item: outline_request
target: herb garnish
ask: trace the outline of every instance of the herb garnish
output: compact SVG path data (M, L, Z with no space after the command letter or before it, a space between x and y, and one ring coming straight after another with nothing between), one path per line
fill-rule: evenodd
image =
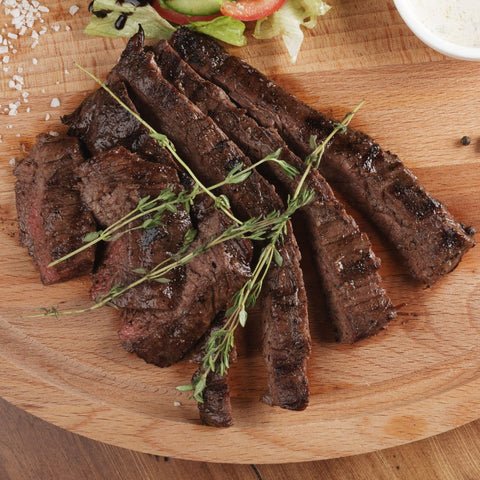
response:
M214 205L235 222L221 234L199 247L187 253L196 235L194 230L188 230L182 248L174 255L150 270L138 269L134 272L144 276L124 287L115 286L105 295L97 299L94 305L85 309L60 312L56 307L38 309L44 312L32 317L47 316L58 317L63 314L83 313L108 305L114 306L111 301L122 295L128 290L146 281L166 283L170 280L164 276L176 268L187 264L194 258L221 243L235 239L268 240L261 252L257 263L248 281L233 295L230 308L226 312L226 321L223 328L212 333L206 344L201 371L190 384L177 387L179 391L193 391L192 397L199 402L203 402L203 394L209 373L216 372L224 376L229 368L229 357L234 344L234 333L239 325L244 327L248 318L247 309L254 306L260 295L264 281L273 261L281 267L283 260L277 248L278 243L283 241L290 220L294 213L311 202L316 194L303 186L311 170L318 168L328 143L338 133L345 133L350 122L364 102L348 113L340 123L336 123L331 133L318 146L315 137L311 137L310 142L313 151L305 160L306 167L298 183L293 196L287 198L287 206L284 212L273 211L264 217L254 217L242 222L231 213L229 199L224 195L215 195L212 191L227 184L242 183L258 165L268 161L276 161L291 180L299 173L295 168L279 158L280 150L274 152L258 162L244 169L242 164L233 168L224 180L210 187L206 187L177 153L174 146L166 136L156 131L136 113L132 110L99 79L82 67L77 64L80 69L92 78L143 125L147 128L151 137L168 150L195 182L191 191L175 194L168 188L151 200L147 197L141 199L134 210L104 230L88 234L84 239L86 245L48 266L52 266L74 255L100 241L112 241L132 230L153 228L161 222L162 214L167 211L176 211L176 205L181 204L188 209L197 195L203 192L212 198ZM121 230L135 220L151 214L155 215L145 220L141 225Z
M209 373L214 372L224 376L228 371L230 353L234 344L234 333L238 326L245 326L247 318L247 308L254 306L261 292L264 280L273 260L280 266L284 262L277 249L278 242L282 242L287 228L287 223L295 212L312 201L315 193L310 189L305 189L304 184L306 179L313 168L318 168L329 141L339 132L344 133L353 117L364 102L361 102L352 112L348 113L340 123L336 123L331 133L317 146L315 138L311 137L311 145L314 150L305 160L306 167L299 181L293 197L287 199L287 207L276 225L272 227L268 235L269 242L262 250L259 258L251 277L240 290L235 293L232 300L233 305L226 312L227 319L223 328L214 332L207 341L205 347L205 353L202 364L201 372L193 378L191 384L177 387L180 391L193 391L193 398L198 402L203 402L203 394Z

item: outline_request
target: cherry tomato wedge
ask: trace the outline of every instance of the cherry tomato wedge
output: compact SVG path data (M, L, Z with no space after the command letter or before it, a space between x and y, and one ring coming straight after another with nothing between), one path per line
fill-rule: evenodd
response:
M219 16L220 14L211 15L207 16L191 16L179 13L173 10L167 8L163 8L158 1L154 1L153 6L158 13L165 19L170 22L179 25L183 25L187 24L191 22L200 21L208 21L213 19Z
M220 10L223 15L227 15L233 18L244 21L252 21L264 18L276 11L284 4L286 0L239 0L234 2L230 1L225 1L222 5Z

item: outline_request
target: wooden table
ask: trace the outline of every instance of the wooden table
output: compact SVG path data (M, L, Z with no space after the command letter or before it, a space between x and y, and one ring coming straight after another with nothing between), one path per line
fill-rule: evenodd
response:
M477 111L479 65L449 60L424 46L408 30L394 9L392 0L332 0L336 13L313 34L309 34L298 63L291 66L279 42L269 42L264 52L248 46L245 51L259 68L266 69L273 78L286 80L295 93L314 102L320 95L335 115L339 115L353 104L346 76L355 81L356 95L368 94L370 107L361 118L369 133L395 147L395 151L415 162L416 171L428 182L428 174L438 194L450 199L467 221L479 226L480 220L476 204L467 209L462 201L468 193L451 188L447 167L457 166L462 185L472 186L466 163L472 167L478 160L480 130ZM285 478L374 479L476 479L480 477L480 420L433 438L375 453L346 458L286 465L236 465L205 463L163 458L107 445L75 435L36 418L1 400L0 405L0 480L28 479L141 478L198 478L281 479ZM52 119L49 114L70 112L78 102L84 83L73 69L73 61L79 57L78 49L90 42L81 33L86 15L85 11L71 16L68 3L56 1L58 8L51 12L50 25L58 24L60 41L46 42L54 70L37 69L30 78L31 105L43 106L45 110L33 109L30 117L23 115L28 107L28 96L21 97L21 116L0 116L2 169L7 170L9 158L22 156L18 138L27 131L26 146L30 146L36 133L61 128L58 118ZM438 432L479 416L476 402L468 402L467 408L438 413ZM431 434L421 428L410 432L408 412L403 412L387 433L393 445ZM105 55L89 58L88 66L102 77L112 65L105 52L119 49L121 41L96 40ZM19 403L25 409L57 421L55 409L63 406L28 401L28 392ZM399 268L388 248L375 236L375 243L384 259L383 273L394 279ZM313 65L329 92L317 92L313 83L295 81ZM442 142L424 135L422 123L425 119L431 124L438 121ZM11 204L1 227L15 236L14 210ZM32 51L19 51L11 61L15 66L34 61ZM4 79L13 75L11 70L3 80L2 98L14 99L17 95ZM451 156L445 167L436 164L435 155L446 150L459 157ZM472 135L472 145L467 149L458 143L463 134ZM469 116L456 112L457 99L468 107ZM476 264L472 255L461 266L475 272ZM332 382L331 387L318 385L316 394L342 387ZM112 342L106 345L123 360L123 354ZM63 425L79 432L82 423L69 425L65 416ZM18 364L22 364L22 352L11 350ZM61 98L61 109L54 110L53 97ZM413 322L411 333L405 325L406 338L415 337ZM393 118L401 126L397 129L390 127ZM36 274L29 265L31 276L38 285ZM443 172L441 181L436 181L435 172ZM69 45L68 55L60 49L62 45ZM477 297L472 294L471 305L478 305ZM440 356L442 347L432 340ZM371 227L362 222L362 226L371 234ZM475 345L476 337L469 336L470 344ZM385 89L376 97L376 87ZM430 102L430 93L436 89L435 97ZM413 134L405 136L405 128ZM396 333L402 331L397 322ZM444 300L454 301L454 295ZM15 388L22 388L19 380Z
M160 457L123 449L87 439L63 430L26 413L0 399L0 479L5 480L101 480L110 479L133 480L185 480L194 478L198 480L308 480L421 480L477 480L480 476L480 420L438 436L399 447L357 456L315 462L269 465L237 465L196 462Z

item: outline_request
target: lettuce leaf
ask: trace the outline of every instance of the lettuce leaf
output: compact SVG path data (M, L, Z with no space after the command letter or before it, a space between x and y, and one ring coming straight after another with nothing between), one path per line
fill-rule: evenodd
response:
M226 16L219 16L212 20L208 21L202 21L192 22L186 25L189 28L197 32L205 34L218 39L226 43L237 46L242 46L246 45L247 41L244 33L245 29L245 25L242 21Z
M266 39L281 35L292 60L295 64L304 36L301 27L314 28L317 23L317 17L326 14L331 7L321 0L287 0L285 4L277 11L265 18L258 20L253 34L256 39Z
M106 16L102 18L92 15L91 19L84 31L85 34L109 37L130 37L137 33L139 25L142 25L146 38L169 39L177 27L171 24L157 13L155 9L149 5L137 7L127 1L121 3L116 0L94 0L93 11L101 11L108 12ZM245 23L230 17L222 16L209 21L192 22L186 26L194 30L208 35L235 46L244 46L247 40L244 35ZM115 28L115 22L122 13L128 14L125 25L121 30Z
M95 0L93 4L93 11L104 11L109 13L103 18L92 15L90 22L84 30L85 34L107 37L130 37L137 33L139 25L141 24L147 38L169 39L172 34L177 29L158 14L153 7L149 5L140 7L136 7L128 2L124 2L120 3L115 0ZM128 14L125 25L121 30L115 28L115 22L122 13Z

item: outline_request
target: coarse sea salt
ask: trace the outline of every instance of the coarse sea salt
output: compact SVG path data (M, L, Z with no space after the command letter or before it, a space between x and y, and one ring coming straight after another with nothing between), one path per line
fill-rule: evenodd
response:
M1 30L0 39L0 63L7 64L11 61L11 56L18 52L18 43L21 37L31 36L33 42L30 48L35 48L39 42L39 37L49 31L42 16L50 11L47 5L42 5L39 0L0 0L0 7L3 7L5 17L8 21ZM25 84L23 77L18 74L23 72L23 67L19 67L16 74L12 76L8 83L9 87L21 93L24 104L27 102L28 92L23 91ZM9 115L17 115L21 101L11 102L6 112ZM4 73L9 73L9 67L3 66L2 69ZM38 61L35 57L32 61L33 65L37 65ZM26 111L30 111L29 107Z

